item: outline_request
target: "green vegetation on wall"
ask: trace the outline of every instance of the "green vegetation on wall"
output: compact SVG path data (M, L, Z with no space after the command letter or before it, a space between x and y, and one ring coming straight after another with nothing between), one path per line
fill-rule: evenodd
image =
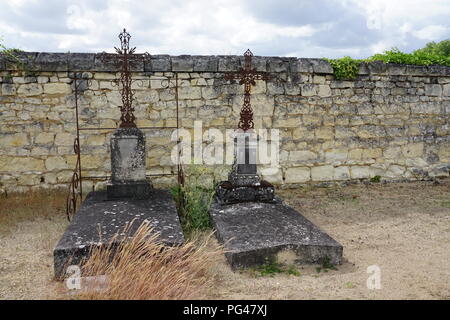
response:
M2 43L2 39L0 36L0 55L4 56L9 62L13 63L20 69L24 69L24 65L22 61L17 57L17 54L21 52L21 50L14 48L8 48Z
M333 68L335 77L338 80L352 80L357 78L360 64L364 62L381 61L385 63L405 64L426 66L431 65L441 65L450 66L450 40L445 40L438 43L432 42L428 43L425 48L419 49L411 53L405 53L396 48L393 48L380 54L376 54L366 59L354 59L348 56L338 59L325 59L330 63Z

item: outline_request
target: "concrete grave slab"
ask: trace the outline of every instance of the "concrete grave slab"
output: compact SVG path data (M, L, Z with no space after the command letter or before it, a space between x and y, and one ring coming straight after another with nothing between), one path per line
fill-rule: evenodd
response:
M155 232L159 233L161 242L169 246L182 245L184 238L175 203L169 191L165 190L153 189L148 199L129 199L107 200L106 192L98 191L89 193L60 240L54 250L54 270L56 279L63 279L68 264L77 265L87 256L91 247L103 244L108 244L114 235L121 232L127 224L135 219L130 230L132 235L146 219Z
M209 213L219 241L230 251L225 254L228 261L233 269L261 265L267 262L267 259L277 259L281 256L290 256L285 253L294 253L291 263L319 263L325 259L334 264L341 264L343 248L344 247L316 226L297 211L284 203L280 198L276 197L274 203L256 202L247 202L228 205L221 205L216 202L212 203Z

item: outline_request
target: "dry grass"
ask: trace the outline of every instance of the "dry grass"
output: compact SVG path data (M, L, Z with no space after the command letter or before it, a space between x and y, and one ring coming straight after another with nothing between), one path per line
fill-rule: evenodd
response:
M107 246L97 247L91 250L90 256L83 266L82 271L83 276L106 276L107 287L101 290L94 286L83 291L78 297L82 299L135 300L200 299L205 297L207 290L213 282L213 276L210 272L212 266L223 253L222 248L217 244L214 249L209 246L212 233L206 237L190 240L181 246L167 247L158 240L158 235L144 222L128 241L119 241L118 236L114 237ZM129 225L121 233L129 234Z
M14 227L23 222L35 221L37 219L51 219L65 214L65 199L66 193L64 190L38 191L23 193L15 193L0 195L0 232L4 233L14 231Z
M0 299L43 299L56 297L53 282L53 250L54 246L68 224L65 214L65 191L42 191L40 192L18 193L0 196Z

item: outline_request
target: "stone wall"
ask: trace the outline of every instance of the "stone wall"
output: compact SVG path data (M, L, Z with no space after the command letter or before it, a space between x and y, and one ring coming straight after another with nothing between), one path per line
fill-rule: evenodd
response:
M450 67L390 65L375 62L361 65L358 78L354 81L336 81L331 67L325 60L270 57L254 57L256 70L269 72L271 77L268 82L258 81L252 92L256 128L276 128L280 130L281 143L279 172L264 178L276 184L288 186L299 184L368 179L379 175L382 180L415 180L449 176L450 164ZM0 58L0 189L11 191L66 186L75 165L73 146L75 135L75 119L73 85L69 75L75 71L84 71L90 82L83 85L79 102L81 127L117 127L120 114L118 107L121 103L118 88L110 82L119 76L117 66L102 63L97 55L80 53L57 54L51 53L23 53L21 57L28 72L17 71L15 65ZM203 120L203 128L231 129L236 127L242 100L243 88L238 83L223 80L223 72L237 70L243 63L243 58L235 56L158 56L133 64L133 78L142 80L134 83L137 124L141 127L172 127L176 125L175 89L161 78L172 78L177 73L179 81L179 112L181 128L192 128L195 120ZM81 136L82 163L84 176L102 176L110 174L109 139L112 130L85 130ZM174 142L170 142L171 129L146 129L148 174L171 174L174 170L169 157ZM153 178L155 185L167 185L175 182L173 175Z

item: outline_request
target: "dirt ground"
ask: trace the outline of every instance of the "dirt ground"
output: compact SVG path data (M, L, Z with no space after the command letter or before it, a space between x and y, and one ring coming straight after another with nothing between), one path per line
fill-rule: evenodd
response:
M207 296L212 299L450 299L450 180L438 184L431 182L355 185L345 187L305 188L277 191L279 195L344 246L344 261L337 269L318 272L315 265L301 266L297 275L282 273L271 276L255 276L254 272L233 272L222 257L214 267L215 281ZM55 194L50 196L54 200L49 202L44 198L40 204L32 205L18 198L15 204L0 198L0 299L55 299L68 297L62 292L61 285L53 281L52 250L67 225L63 207L63 196ZM366 281L371 274L367 273L367 267L377 265L381 272L381 289L367 289ZM23 212L23 206L27 214L14 215L14 212Z

